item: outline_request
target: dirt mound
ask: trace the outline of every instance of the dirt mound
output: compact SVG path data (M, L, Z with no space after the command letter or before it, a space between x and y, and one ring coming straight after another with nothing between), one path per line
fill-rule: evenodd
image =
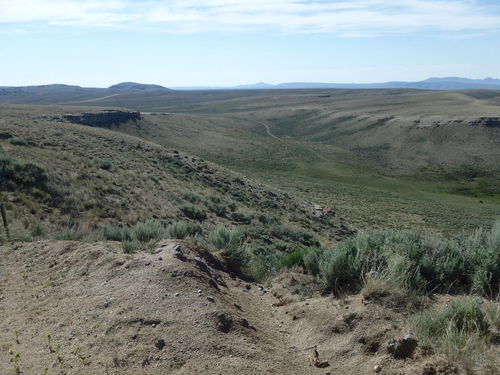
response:
M440 373L441 365L418 348L408 358L396 359L386 348L391 339L399 339L407 333L402 314L378 304L365 302L360 295L339 299L314 293L309 297L296 293L305 274L284 273L275 280L271 288L243 281L226 273L218 256L182 241L163 240L149 253L123 254L118 243L85 243L66 241L43 241L0 247L0 374L21 371L26 374L303 374L373 373L376 369L384 374Z
M19 354L17 362L21 372L28 374L56 373L77 374L157 374L161 373L192 374L200 372L218 374L253 374L268 371L293 373L299 369L301 373L308 373L308 362L295 359L286 345L276 343L279 327L272 327L268 319L262 319L267 313L262 293L255 285L248 289L238 280L232 279L221 270L221 265L215 257L205 251L182 242L163 241L152 254L123 255L115 243L88 244L64 241L60 242L42 242L1 248L0 281L0 349L0 373L11 372L15 364L9 360Z

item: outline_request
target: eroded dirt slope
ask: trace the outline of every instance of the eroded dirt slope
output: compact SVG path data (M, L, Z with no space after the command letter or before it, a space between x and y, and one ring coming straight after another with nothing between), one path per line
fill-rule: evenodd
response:
M243 281L226 273L217 256L181 241L164 240L153 253L123 254L118 244L41 241L32 243L2 246L0 252L0 374L14 374L16 367L25 374L326 374L373 373L375 365L380 365L384 374L421 374L426 363L436 363L436 357L426 357L417 349L413 358L396 360L386 352L386 343L393 337L400 337L405 333L404 316L390 309L374 304L365 304L359 295L340 300L330 296L303 297L292 293L304 275L289 273L283 274L269 287ZM315 366L311 360L316 345L323 368Z

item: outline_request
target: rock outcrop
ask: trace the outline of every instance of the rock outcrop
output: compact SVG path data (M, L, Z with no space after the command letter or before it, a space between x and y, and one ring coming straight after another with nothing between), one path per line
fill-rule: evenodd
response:
M86 112L78 114L67 114L63 116L63 119L69 122L95 127L110 128L115 125L119 125L131 121L137 121L142 119L140 112L132 111L108 110L97 112Z
M491 128L500 128L500 117L479 117L479 118L469 121L469 125L474 126L483 126Z

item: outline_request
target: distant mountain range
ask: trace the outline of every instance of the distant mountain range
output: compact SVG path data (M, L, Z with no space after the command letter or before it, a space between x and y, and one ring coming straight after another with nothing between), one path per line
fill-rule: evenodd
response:
M398 81L379 83L331 83L309 82L293 82L274 85L262 82L253 84L229 87L217 86L199 86L167 88L161 85L130 82L124 82L105 88L91 88L72 85L56 84L33 86L10 87L0 86L0 102L9 103L27 103L50 104L60 101L68 102L72 101L80 103L84 101L93 102L113 96L126 94L136 96L146 92L153 92L157 95L163 95L179 91L206 90L267 90L302 89L393 89L452 90L477 89L485 89L500 90L500 80L491 78L479 79L472 79L456 77L447 77L445 78L430 78L423 81L413 82Z
M377 83L333 83L311 82L295 82L283 83L275 85L262 82L246 85L241 85L230 87L196 86L190 87L171 87L175 90L234 90L291 89L324 89L329 88L352 89L372 89L395 88L402 88L432 90L451 90L474 89L489 89L500 90L500 79L487 78L483 79L472 79L456 77L445 77L443 78L431 78L421 81L412 82L400 81L396 81Z

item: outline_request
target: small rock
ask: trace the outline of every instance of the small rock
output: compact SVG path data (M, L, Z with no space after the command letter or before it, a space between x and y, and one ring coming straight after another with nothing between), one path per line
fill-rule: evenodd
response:
M180 292L179 294L178 292L173 295L176 297L180 296Z
M392 354L397 359L408 358L412 356L413 352L418 345L418 341L414 337L414 336L410 334L406 334L402 339L398 340L391 340L387 347L388 352Z
M198 294L202 294L203 293L201 289L200 288L197 292Z
M153 250L152 254L157 254L163 251L163 248L157 248Z
M158 350L162 350L166 345L165 341L162 339L158 339L160 340L156 341L155 346Z
M412 336L414 335L409 334L405 334L407 335L403 336L403 341L408 342L412 341L416 341L414 337Z
M380 365L375 365L374 367L374 371L377 373L381 372L382 368Z
M214 314L217 326L217 330L221 332L227 333L231 331L233 327L233 319L231 315L227 313L219 312L214 313Z
M210 302L215 302L215 301L214 297L210 296L207 296L207 300Z

